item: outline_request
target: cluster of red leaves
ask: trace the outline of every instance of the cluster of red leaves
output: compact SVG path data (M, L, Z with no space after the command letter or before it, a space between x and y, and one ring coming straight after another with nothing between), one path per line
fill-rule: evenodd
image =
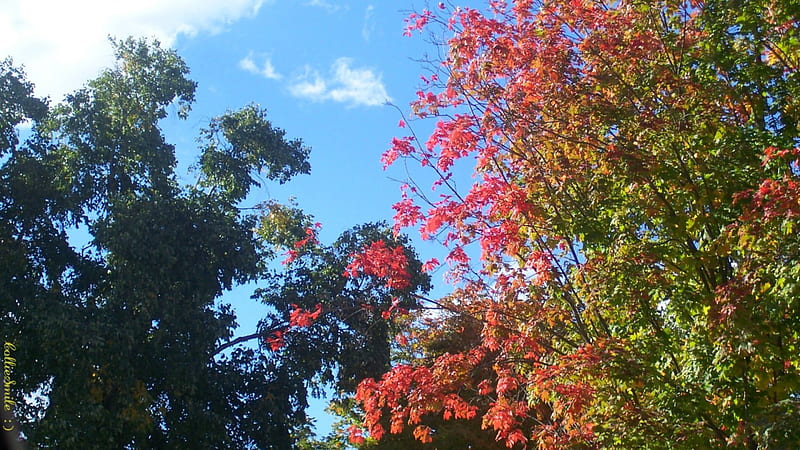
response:
M348 433L348 438L351 443L356 444L363 444L365 441L362 428L354 425L349 426L347 431Z
M323 312L323 308L321 304L317 304L314 310L310 311L302 308L295 304L291 304L291 310L289 316L289 321L287 325L269 331L264 341L269 348L273 351L277 351L285 346L285 335L294 329L299 328L303 328L311 326L313 322L319 318Z
M786 168L784 176L780 179L764 179L756 190L745 191L736 196L738 201L749 199L751 201L741 219L746 222L757 220L793 219L800 216L800 182L798 182L798 174L792 172L798 169L800 161L800 148L786 149L781 149L770 147L764 151L763 166L774 165L782 165Z
M503 265L505 273L495 274L498 280L493 295L517 297L526 285L545 285L557 278L557 253L565 251L562 238L537 238L551 231L540 202L574 177L582 175L594 158L580 152L567 156L540 154L538 159L523 154L523 146L531 145L531 131L537 129L536 121L547 122L537 111L571 107L562 92L582 77L603 76L594 62L575 58L580 50L599 45L608 56L619 57L622 53L633 62L650 54L659 43L649 35L625 36L635 13L626 9L610 10L589 2L552 2L535 15L536 5L519 0L509 9L504 2L491 2L494 17L469 8L455 10L446 25L457 32L449 44L452 53L447 61L448 83L436 91L420 91L412 107L419 118L465 104L464 91L473 91L487 103L467 114L454 113L439 121L429 139L422 145L410 136L394 140L382 160L387 166L400 157L410 157L435 168L441 179L433 187L450 189L424 211L407 195L419 193L404 185L401 200L394 205L396 229L419 225L422 238L430 239L446 229L443 242L451 247L447 260L455 269L472 263L464 246L477 239L484 267ZM561 364L538 365L524 372L500 363L496 368L496 378L473 383L467 376L486 355L493 354L496 360L521 358L538 362L551 344L522 331L513 319L515 307L521 306L521 314L530 315L529 305L499 305L488 299L459 305L484 318L483 346L461 354L441 356L428 367L396 367L380 381L363 382L357 397L366 412L366 425L372 437L380 438L385 431L378 421L387 410L392 416L392 432L400 432L402 425L417 426L422 414L440 413L446 418L453 416L442 406L466 385L473 385L477 395L486 397L488 406L483 412L483 427L497 431L497 438L510 447L527 443L529 436L556 446L592 440L592 424L580 418L593 392L586 383L564 381L572 372L587 369L590 363L578 362L583 348L565 354ZM476 159L475 180L467 194L456 193L449 181L456 161L473 155ZM541 322L546 326L556 326L559 322L574 320L569 309L553 303L541 305L531 323ZM517 397L535 382L551 388L542 390L539 407ZM412 18L412 29L418 29L435 18L429 12ZM514 114L514 130L497 117ZM527 187L507 175L514 172L525 175ZM515 273L505 264L509 257L519 262ZM539 417L541 425L527 429L531 417ZM590 29L603 30L604 39L584 31ZM465 384L457 388L450 384L453 379ZM433 374L447 374L438 380ZM552 104L562 98L563 105ZM577 128L585 124L567 124ZM547 130L540 137L549 138Z
M391 148L382 155L381 161L385 168L394 163L399 157L408 156L414 153L413 139L409 137L402 138L393 138Z
M410 275L408 271L408 261L402 246L390 248L382 239L366 246L361 252L351 255L351 261L344 272L346 277L357 278L362 275L373 276L384 280L385 286L391 289L404 289L410 286Z
M755 306L761 279L756 275L760 269L751 265L762 265L757 256L766 252L768 247L778 245L778 240L772 235L796 232L791 228L785 230L780 228L787 224L794 224L800 216L800 173L797 172L800 161L800 148L781 149L776 147L768 147L764 152L762 167L775 166L784 175L778 179L768 178L761 181L757 188L747 190L737 193L734 197L735 202L744 205L738 221L728 226L726 230L727 246L739 246L748 253L741 263L743 275L737 275L715 289L715 301L712 306L711 315L714 319L713 328L719 325L747 322L751 314L761 306ZM793 314L787 310L786 315Z
M320 224L316 223L313 228L310 227L305 229L305 237L294 243L293 249L290 249L285 253L287 257L281 262L285 265L289 264L296 260L300 255L302 251L310 246L318 243L315 228L320 229Z
M265 340L266 344L269 346L272 351L277 351L281 349L285 345L284 334L284 330L273 330Z
M314 311L312 312L299 307L295 304L292 304L292 310L290 313L289 328L300 327L308 327L323 313L322 304L317 304Z
M358 386L355 399L361 403L366 413L364 424L371 437L379 440L387 431L380 422L384 411L390 411L390 433L399 433L407 426L415 426L414 435L424 442L429 442L431 429L421 424L424 414L441 414L446 419L473 419L477 413L477 407L470 404L457 394L468 379L468 368L473 367L483 358L483 350L477 349L465 355L447 355L440 357L441 361L432 368L403 365L396 366L378 381L367 379ZM413 393L413 401L407 401L409 393Z
M527 442L532 423L538 422L546 425L536 429L533 438L552 443L549 448L568 446L576 442L589 441L593 438L593 424L582 419L593 393L588 383L583 381L566 382L562 380L584 369L594 367L600 358L593 347L588 346L566 356L564 365L536 364L535 352L528 352L527 357L533 369L522 373L512 364L496 362L505 359L501 355L513 355L520 344L530 343L511 338L503 342L502 348L494 350L481 346L459 354L446 354L438 357L430 365L414 366L404 364L396 366L379 380L368 379L360 384L355 398L366 411L364 424L370 436L380 440L386 432L399 433L407 427L414 427L414 435L428 443L430 428L422 428L425 416L440 415L444 420L459 419L472 419L481 414L483 429L495 431L497 440L503 442L510 448ZM477 381L472 374L494 361L493 377ZM526 400L528 386L536 386L534 402ZM388 431L380 420L388 416L390 425ZM476 397L465 396L469 391ZM536 349L538 345L533 344L529 349Z
M431 19L433 16L432 12L427 10L423 10L423 12L419 14L415 13L411 13L406 19L406 27L403 34L410 37L415 30L422 31Z

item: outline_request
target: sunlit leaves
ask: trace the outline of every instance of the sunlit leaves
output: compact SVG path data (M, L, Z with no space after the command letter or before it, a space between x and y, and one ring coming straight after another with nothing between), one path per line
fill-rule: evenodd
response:
M202 130L201 134L204 145L198 166L203 177L201 181L204 186L219 190L234 201L242 201L252 186L261 186L253 176L263 172L268 179L284 183L296 174L306 174L310 172L310 165L308 161L309 149L299 139L286 140L284 131L274 127L266 118L266 110L251 104L238 111L232 111L213 119L207 129Z
M403 289L410 285L407 259L403 248L399 246L392 248L388 247L384 241L378 241L370 244L361 251L352 255L352 260L346 269L345 274L349 277L356 278L363 274L377 277L385 280L386 287L393 289Z
M418 227L423 239L440 239L446 246L462 287L443 304L451 321L463 314L483 323L479 346L494 375L461 379L471 390L458 394L480 405L483 426L498 431L497 438L509 446L568 447L645 447L669 435L667 447L761 446L768 416L797 393L797 290L800 283L796 233L798 217L797 121L798 65L785 49L797 48L797 6L786 1L613 3L580 1L491 1L486 9L457 8L447 13L424 12L409 19L409 30L432 29L445 35L441 61L433 61L411 108L417 119L437 116L430 139L397 139L383 161L413 160L435 172L438 198L427 198L409 181L396 208L396 227ZM436 414L449 392L443 380L439 387L403 385L389 376L369 386L371 398L387 395L385 403L364 403L369 428L400 407ZM411 378L428 373L480 373L479 366L459 366L474 349L474 343L440 354L431 348L418 365L395 368ZM461 192L452 181L460 161L474 163L473 184ZM469 245L475 241L481 248L480 268L470 267Z

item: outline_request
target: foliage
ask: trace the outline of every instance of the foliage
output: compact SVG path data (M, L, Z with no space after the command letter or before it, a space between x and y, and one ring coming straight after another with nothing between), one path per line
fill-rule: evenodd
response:
M447 324L467 317L481 324L476 344L427 351L428 358L396 364L388 374L361 382L356 396L365 412L365 432L374 439L411 428L419 441L435 440L442 419L476 417L508 447L570 448L790 448L797 445L797 395L800 390L798 215L798 143L800 4L792 0L615 2L611 1L491 1L485 11L439 5L439 12L427 11L410 16L407 34L432 27L447 31L443 60L434 62L412 107L416 118L437 117L435 129L424 143L414 135L396 138L382 160L388 165L399 159L413 159L437 173L435 200L410 181L396 206L396 227L418 226L423 238L440 239L449 249L448 262L461 287L439 303L446 311L424 339L435 341L448 332ZM467 192L460 192L453 181L461 161L474 160L474 181ZM471 270L471 247L480 247L480 271Z
M32 446L63 448L289 448L311 435L305 411L308 395L321 392L324 383L335 383L343 394L363 378L387 371L390 325L379 312L392 306L414 308L414 293L430 286L407 242L377 224L354 228L329 247L318 243L309 217L292 205L265 204L252 215L238 205L261 178L282 183L309 170L309 149L299 140L287 140L283 130L273 127L262 109L253 105L215 117L201 133L196 185L183 187L177 182L175 148L165 140L158 122L172 110L185 119L193 102L196 84L187 78L189 69L177 54L149 40L112 40L117 64L54 107L32 95L32 86L9 60L0 63L0 272L0 334L18 348L14 395L24 435ZM219 297L234 286L256 281L266 285L257 296L274 309L254 335L234 337L235 314ZM351 257L370 245L387 246L404 257L403 283L390 286L381 277L363 273L344 275ZM286 268L273 271L277 245L290 248L297 256ZM257 338L259 345L244 348L236 345ZM31 132L20 131L29 120Z
M309 149L299 140L285 141L285 131L273 128L266 118L266 113L254 104L212 120L209 128L202 131L201 136L208 143L200 159L199 165L203 176L201 180L203 186L211 187L220 189L234 201L242 201L246 196L250 186L261 186L252 177L253 173L265 172L269 179L284 183L297 174L307 174L311 171L308 161Z
M306 231L296 228L295 244L285 250L290 254L285 268L274 273L269 285L258 290L256 295L264 302L274 306L277 311L260 322L263 330L282 330L277 324L286 324L296 329L285 337L283 346L279 346L281 358L289 360L301 358L303 366L314 360L314 370L323 382L333 382L339 396L352 391L363 378L378 376L388 370L393 333L398 331L389 318L391 311L417 309L417 295L430 289L430 280L421 270L421 264L403 236L395 236L384 224L366 224L345 232L330 246L321 245L314 240L308 240ZM402 260L408 269L403 278L392 278L380 273L359 272L355 274L351 268L360 255L374 247L394 249L390 256L392 263ZM281 221L287 213L298 216L299 211L287 211L286 206L278 206L278 212L263 216ZM262 223L263 237L282 236Z

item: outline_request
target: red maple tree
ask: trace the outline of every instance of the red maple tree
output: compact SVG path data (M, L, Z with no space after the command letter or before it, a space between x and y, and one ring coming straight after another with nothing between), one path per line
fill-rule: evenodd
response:
M638 448L669 440L668 448L753 447L799 443L800 346L800 240L797 236L799 82L800 29L796 5L789 1L714 2L666 0L645 3L595 0L493 1L485 10L441 7L410 16L405 34L434 28L449 33L443 60L435 63L411 106L415 119L436 118L436 128L425 142L412 135L395 139L382 160L387 166L400 159L413 160L437 174L436 199L427 198L411 181L403 187L395 218L397 228L417 226L423 239L441 238L460 288L437 303L445 311L431 320L426 340L436 340L453 320L466 317L481 324L478 343L435 352L396 366L379 380L365 379L355 396L365 413L365 434L374 439L412 427L416 438L427 443L437 435L425 418L482 418L482 425L509 447L570 448L613 447ZM474 160L473 183L465 193L452 182L459 161ZM472 244L481 248L478 262L469 257Z

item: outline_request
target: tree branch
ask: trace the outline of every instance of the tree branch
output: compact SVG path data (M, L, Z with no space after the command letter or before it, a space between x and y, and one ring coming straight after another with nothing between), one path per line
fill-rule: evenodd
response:
M215 357L223 351L231 347L239 344L245 342L258 338L262 336L266 336L273 333L277 331L285 330L288 326L288 324L284 324L280 326L274 326L268 330L258 331L254 333L247 335L238 337L232 340L221 345L212 353L211 358Z
M221 345L221 346L216 349L212 355L214 357L226 349L238 344L251 340L255 339L261 336L261 332L257 332L252 334L239 337Z

